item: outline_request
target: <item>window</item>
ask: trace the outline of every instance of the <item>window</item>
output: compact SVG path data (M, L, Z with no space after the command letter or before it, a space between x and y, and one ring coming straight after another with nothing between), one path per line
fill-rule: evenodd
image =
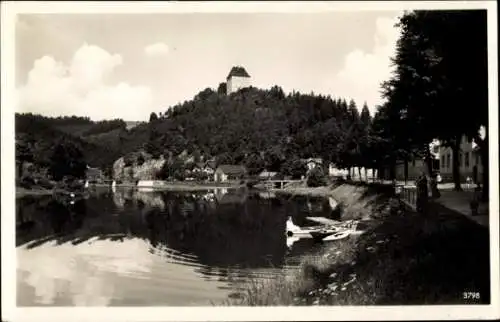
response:
M412 166L415 167L415 159L413 159L412 162Z
M470 167L469 166L469 162L470 164L469 159L469 152L466 152L465 155L464 163L466 168Z
M462 152L459 152L458 160L458 164L460 168L462 165Z
M447 157L447 168L450 168L451 166L451 156L448 152Z

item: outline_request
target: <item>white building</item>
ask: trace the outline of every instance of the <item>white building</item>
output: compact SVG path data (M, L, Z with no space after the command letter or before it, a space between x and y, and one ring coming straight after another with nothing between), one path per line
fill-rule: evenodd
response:
M479 150L474 141L469 139L465 136L463 136L460 143L459 161L458 159L461 182L465 182L466 178L469 177L480 182L482 181L482 177L483 169ZM443 178L448 181L452 180L453 175L452 171L453 157L452 148L441 146L439 150L440 158L440 173Z
M248 87L252 84L250 84L251 77L243 67L239 66L234 66L231 70L229 74L226 79L227 83L226 85L227 91L227 95L235 92L243 88Z

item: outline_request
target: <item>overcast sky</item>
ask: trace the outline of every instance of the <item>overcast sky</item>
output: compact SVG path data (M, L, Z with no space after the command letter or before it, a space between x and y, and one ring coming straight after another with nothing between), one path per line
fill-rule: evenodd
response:
M69 115L88 116L95 120L118 118L129 120L147 120L151 112L163 112L176 103L192 99L195 94L207 87L216 88L225 78L233 65L243 65L252 78L252 85L265 89L277 84L287 92L294 89L306 93L312 92L355 100L360 107L366 100L372 112L380 101L379 84L390 76L390 61L399 32L394 25L401 12L359 12L307 13L250 13L136 14L85 14L19 15L16 24L16 84L18 91L18 111L38 113L50 116Z

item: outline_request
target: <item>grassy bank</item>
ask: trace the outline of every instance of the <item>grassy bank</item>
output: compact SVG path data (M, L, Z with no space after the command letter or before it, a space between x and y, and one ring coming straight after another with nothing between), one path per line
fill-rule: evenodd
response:
M330 187L331 195L344 204L345 216L367 219L365 234L326 244L323 251L304 258L299 270L277 279L269 281L251 281L242 299L230 299L226 305L355 305L440 304L489 303L489 235L487 229L474 224L462 215L434 204L430 213L425 216L401 209L399 205L383 187L343 184ZM480 299L465 299L463 292L479 292Z
M36 196L49 195L53 194L53 190L51 189L45 189L40 187L29 189L28 189L21 187L16 187L16 198L21 198L27 196Z

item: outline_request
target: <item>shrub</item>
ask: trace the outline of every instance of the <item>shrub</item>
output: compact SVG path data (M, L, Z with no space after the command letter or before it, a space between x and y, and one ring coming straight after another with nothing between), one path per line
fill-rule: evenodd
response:
M138 166L142 166L144 164L145 160L144 156L141 154L140 154L137 159L137 162Z
M51 189L55 186L54 185L50 180L44 178L40 178L37 182L38 185L45 189Z
M25 176L21 178L20 182L20 186L26 189L31 189L35 184L35 183L34 179L30 176Z
M323 171L319 168L316 168L312 169L307 179L307 186L310 187L316 187L323 186L327 185L327 182L326 177Z

